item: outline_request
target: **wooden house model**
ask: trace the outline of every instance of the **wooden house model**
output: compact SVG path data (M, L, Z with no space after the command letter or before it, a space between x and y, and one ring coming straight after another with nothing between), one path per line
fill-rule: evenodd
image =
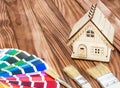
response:
M68 45L72 45L73 51L71 56L72 58L81 59L90 60L103 61L108 62L110 58L111 50L114 50L113 42L114 34L114 29L112 25L100 10L96 5L92 5L90 10L74 25L69 37L68 41Z

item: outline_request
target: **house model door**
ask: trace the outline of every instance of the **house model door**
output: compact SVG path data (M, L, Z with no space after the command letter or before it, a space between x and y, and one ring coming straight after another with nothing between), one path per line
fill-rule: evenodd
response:
M77 54L78 52L78 57L81 58L86 58L87 56L87 52L86 54L87 50L87 47L85 45L81 44L82 45L79 45L78 50Z

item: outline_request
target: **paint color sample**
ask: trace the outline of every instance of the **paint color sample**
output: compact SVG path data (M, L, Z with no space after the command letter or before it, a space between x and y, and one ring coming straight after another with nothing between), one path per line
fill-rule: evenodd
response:
M54 79L52 78L44 72L48 67L47 63L45 63L42 59L37 57L38 56L32 55L31 55L28 53L24 51L17 49L11 48L8 48L4 49L0 49L0 88L21 88L19 87L26 88L60 88L60 86L58 82Z

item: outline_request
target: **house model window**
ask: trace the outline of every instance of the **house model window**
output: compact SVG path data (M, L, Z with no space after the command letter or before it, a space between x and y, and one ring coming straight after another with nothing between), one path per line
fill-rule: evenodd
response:
M91 29L93 29L91 25L87 26L89 27L86 27L87 32L86 30L86 36L89 37L94 37L94 31Z
M88 30L86 33L86 36L89 37L94 37L94 32L92 30Z
M104 49L102 48L93 48L91 52L93 53L91 54L98 55L104 55Z
M100 49L95 49L95 53L98 54L100 54Z
M114 29L112 25L108 20L97 6L98 5L92 5L90 10L74 25L71 32L69 36L68 45L72 45L73 49L74 54L73 52L71 56L71 57L75 59L77 58L78 59L92 60L108 62L110 59L111 50L114 50L113 42L114 34Z

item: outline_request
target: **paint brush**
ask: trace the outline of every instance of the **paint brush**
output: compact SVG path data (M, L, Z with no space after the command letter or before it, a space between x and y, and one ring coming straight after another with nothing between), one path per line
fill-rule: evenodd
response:
M74 66L70 65L71 66L67 66L63 69L65 73L77 83L78 83L78 85L82 88L92 88L90 84L88 82L79 72Z
M73 88L68 84L62 79L60 77L57 73L56 71L51 68L48 68L45 72L52 77L63 85L68 88Z
M87 71L91 76L99 82L102 87L103 88L120 88L120 82L119 81L113 74L109 69L109 68L101 63L101 64L96 65L96 66L89 69Z

